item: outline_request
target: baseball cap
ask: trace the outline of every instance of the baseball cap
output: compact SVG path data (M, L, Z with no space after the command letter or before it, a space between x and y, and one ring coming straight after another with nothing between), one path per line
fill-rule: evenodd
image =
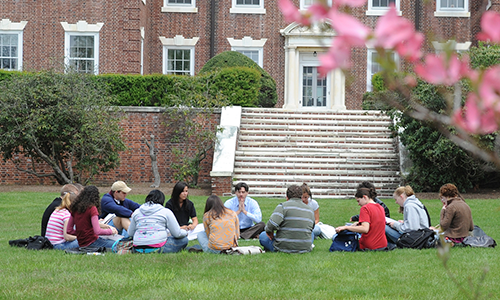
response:
M121 191L125 193L128 193L132 190L124 183L126 182L121 181L117 181L112 185L111 190L114 191Z

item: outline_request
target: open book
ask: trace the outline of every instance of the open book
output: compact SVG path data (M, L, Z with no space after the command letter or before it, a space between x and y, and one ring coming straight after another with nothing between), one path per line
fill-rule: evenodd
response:
M104 219L100 220L100 223L108 225L112 219L113 220L116 216L116 214L112 213L110 214L108 214Z
M392 222L398 222L398 221L391 218L386 217L385 216L386 224L388 224Z

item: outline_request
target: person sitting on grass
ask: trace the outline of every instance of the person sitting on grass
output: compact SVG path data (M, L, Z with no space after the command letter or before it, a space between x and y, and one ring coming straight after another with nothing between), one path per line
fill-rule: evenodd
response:
M63 250L72 248L76 248L79 246L75 235L68 234L67 229L68 221L71 215L68 209L73 201L77 198L78 192L71 188L70 191L65 193L61 200L61 204L55 208L54 212L51 214L47 224L46 232L46 236L55 248L53 249Z
M116 216L108 224L116 228L119 233L126 237L128 237L127 231L130 224L130 218L132 214L141 205L131 200L126 198L127 194L132 190L122 181L115 181L111 187L111 191L103 195L101 201L101 211L100 218L102 219L106 218L110 214L115 214Z
M146 253L154 252L163 253L173 253L178 252L185 248L188 243L187 230L181 229L172 211L164 207L165 197L161 191L157 190L152 190L147 196L143 205L132 214L131 221L128 232L129 236L133 237L133 243L134 247L137 252Z
M403 187L398 187L393 194L395 201L400 207L400 211L402 211L404 220L402 220L395 222L389 222L386 226L386 237L393 248L398 240L403 233L425 228L429 228L430 222L430 218L425 207L415 196L413 190L410 186L405 186Z
M198 241L203 252L212 253L219 253L224 250L227 250L233 247L237 247L240 232L239 229L239 220L235 212L230 209L226 208L219 197L215 195L211 195L206 201L205 210L203 217L204 231L198 233ZM200 248L191 248L195 251Z
M440 188L439 197L443 205L440 215L440 230L444 232L445 240L459 245L469 235L469 231L474 230L474 225L471 210L460 194L456 186L452 184L445 184ZM431 229L435 229L432 226Z
M265 231L260 234L259 239L260 243L266 251L274 252L276 251L288 253L304 253L312 251L312 232L314 225L314 212L309 206L303 203L301 198L302 194L302 188L297 185L291 185L286 192L286 197L287 201L282 203L278 204L266 225ZM276 230L276 236L274 233Z
M303 183L302 188L302 196L301 198L304 204L308 205L313 210L314 214L315 224L312 232L312 236L313 244L315 238L321 235L321 230L320 226L317 225L319 221L319 205L316 200L312 199L312 193L309 187L306 183Z
M94 186L88 186L83 189L70 206L71 215L68 221L67 228L67 233L69 234L76 235L78 241L79 247L101 247L112 248L114 240L101 238L99 235L112 235L118 233L115 227L99 223L99 217L100 203L99 190Z
M249 187L245 182L241 182L235 185L235 192L236 196L228 200L224 203L225 207L235 211L238 217L240 226L240 238L245 239L249 239L258 238L259 234L264 231L265 224L262 220L262 215L261 210L257 201L250 197L248 197Z
M194 230L198 224L198 220L195 208L193 202L188 199L188 187L187 183L181 181L176 183L172 191L171 197L165 205L165 207L171 210L174 214L181 228L187 230Z
M357 189L362 188L374 189L372 190L375 191L374 198L373 197L374 202L382 206L384 210L386 218L390 218L390 213L389 209L385 204L385 203L378 198L377 195L375 186L370 182L368 181L364 181L358 185ZM355 222L359 221L359 214L351 217L350 220L351 222Z
M71 193L79 194L77 193L84 187L80 188L78 186L74 184L65 184L61 189L60 193L60 197L55 198L52 202L46 209L42 217L41 226L41 236L46 236L46 233L47 225L51 215L57 207L61 205L62 201L62 196L63 198L65 194L72 192Z
M382 250L387 249L387 241L385 233L385 217L384 210L381 205L377 204L374 200L376 193L374 188L359 188L356 192L355 196L356 200L361 207L359 217L359 222L349 225L337 227L336 232L338 233L344 230L360 233L361 237L359 240L359 248L362 250Z

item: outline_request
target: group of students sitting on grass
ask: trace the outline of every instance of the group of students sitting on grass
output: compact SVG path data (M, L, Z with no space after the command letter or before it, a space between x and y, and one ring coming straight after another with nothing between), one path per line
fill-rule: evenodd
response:
M319 205L312 197L311 191L307 184L290 186L286 193L286 201L277 205L267 223L262 223L262 215L258 202L248 196L249 186L241 181L235 187L236 196L223 203L219 196L211 195L206 201L202 224L198 224L195 207L188 197L188 185L180 181L174 186L170 200L165 203L165 196L160 190L152 190L147 196L144 204L140 205L125 197L132 190L122 181L116 181L101 200L97 187L68 184L61 189L61 197L55 199L45 211L42 221L42 236L46 236L57 250L81 247L101 247L112 248L117 236L133 238L134 252L145 253L174 253L185 249L189 240L197 238L199 245L192 246L187 250L195 252L219 253L238 246L238 238L248 239L257 238L265 250L273 252L300 253L310 252L314 248L313 240L322 234L319 219ZM358 187L355 194L356 202L361 206L359 215L353 216L347 225L334 228L337 233L347 230L359 234L359 250L380 250L393 249L398 238L406 232L427 228L442 232L446 240L459 244L474 227L470 209L453 184L445 184L440 189L439 197L443 204L441 211L439 228L430 227L430 218L426 208L415 196L411 186L400 187L395 190L394 197L403 215L403 220L391 220L389 209L377 196L374 185L369 182L363 182Z

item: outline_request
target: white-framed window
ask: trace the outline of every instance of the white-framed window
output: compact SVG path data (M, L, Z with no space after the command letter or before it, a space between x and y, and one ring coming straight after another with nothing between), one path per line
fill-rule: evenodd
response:
M191 39L185 39L182 35L178 35L173 38L166 38L160 35L160 39L163 45L163 74L194 75L195 55L195 46L200 37L195 37Z
M232 6L230 9L230 13L239 14L264 14L266 13L266 9L264 7L264 0L232 0Z
M469 0L436 0L436 10L434 14L437 17L470 17L469 6Z
M163 6L161 10L163 12L169 12L188 13L196 13L198 12L198 8L196 6L196 0L163 0Z
M12 22L8 19L2 19L0 22L0 69L9 70L22 70L23 54L23 31L28 21Z
M300 0L300 8L301 10L305 10L309 8L315 1L316 0Z
M372 91L372 81L373 75L381 71L382 71L382 69L379 63L378 54L376 50L374 49L369 48L367 51L367 91ZM393 52L392 57L396 64L397 65L399 66L399 57L397 53Z
M89 24L85 21L79 21L75 24L69 24L66 22L60 22L65 31L65 61L67 68L71 71L75 71L80 73L99 74L99 32L103 25L103 23Z
M395 4L397 10L399 15L401 15L400 4L400 0L368 0L368 10L366 11L366 15L373 16L381 16L385 14L389 9L391 4Z
M230 38L227 39L231 46L231 50L239 52L245 55L251 59L255 62L261 67L263 67L263 49L265 42L266 44L267 39L263 39L255 40L250 37L246 36L241 40Z

